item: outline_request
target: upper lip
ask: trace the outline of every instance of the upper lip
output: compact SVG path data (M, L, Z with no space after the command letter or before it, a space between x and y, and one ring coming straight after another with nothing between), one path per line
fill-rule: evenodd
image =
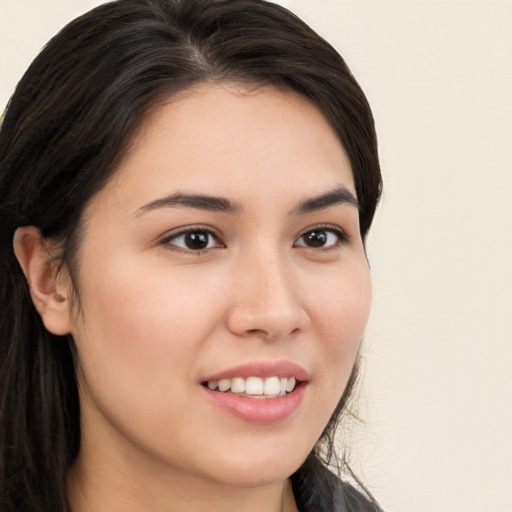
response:
M299 381L308 381L310 377L308 373L302 366L287 360L278 360L274 361L255 361L234 366L216 373L208 376L202 381L217 381L223 379L232 379L238 377L246 379L251 376L264 378L276 376L282 378L294 378Z

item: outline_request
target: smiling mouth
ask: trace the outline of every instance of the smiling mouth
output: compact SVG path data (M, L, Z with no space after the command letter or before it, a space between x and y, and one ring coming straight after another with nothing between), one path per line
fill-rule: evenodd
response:
M290 378L273 376L265 378L251 376L247 378L237 377L230 379L211 380L202 383L202 385L208 387L210 390L222 393L228 393L249 398L261 399L276 398L284 396L293 391L299 383L295 378L291 377Z

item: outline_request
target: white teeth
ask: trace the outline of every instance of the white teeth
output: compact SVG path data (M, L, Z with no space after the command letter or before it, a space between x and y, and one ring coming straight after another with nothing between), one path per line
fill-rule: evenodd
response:
M296 382L295 378L290 378L292 379L288 379L288 383L286 389L287 392L291 392L294 389Z
M264 390L264 388L263 379L262 379L258 377L249 377L246 381L246 393L252 395L262 395Z
M280 381L278 377L270 377L272 378L267 378L264 383L264 388L263 393L266 395L279 395L280 391Z
M231 385L231 380L229 379L221 379L218 381L218 385L219 391L224 392L230 389Z
M247 395L275 397L284 395L290 392L295 388L296 384L295 378L280 378L276 376L270 377L263 379L259 377L252 376L245 379L238 377L231 379L221 379L217 381L208 381L207 385L209 389L224 392L231 390L232 393L243 394Z
M242 393L246 392L246 383L244 379L242 378L233 378L231 382L231 391L234 393Z

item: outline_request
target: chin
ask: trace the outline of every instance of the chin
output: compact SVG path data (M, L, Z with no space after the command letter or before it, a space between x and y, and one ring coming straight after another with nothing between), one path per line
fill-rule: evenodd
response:
M248 454L245 458L235 461L227 461L225 460L217 465L216 478L226 485L244 488L260 487L274 484L288 479L303 463L307 456L297 457L297 453L290 455L280 454L273 452L268 458L256 460Z

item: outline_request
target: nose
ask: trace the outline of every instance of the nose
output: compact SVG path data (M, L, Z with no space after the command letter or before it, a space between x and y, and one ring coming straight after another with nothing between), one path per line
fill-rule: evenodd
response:
M232 298L227 321L229 330L238 336L247 337L259 337L269 340L286 339L299 332L307 330L311 322L309 315L301 299L300 284L294 275L292 269L277 257L267 258L260 257L251 259L242 263L232 277Z

